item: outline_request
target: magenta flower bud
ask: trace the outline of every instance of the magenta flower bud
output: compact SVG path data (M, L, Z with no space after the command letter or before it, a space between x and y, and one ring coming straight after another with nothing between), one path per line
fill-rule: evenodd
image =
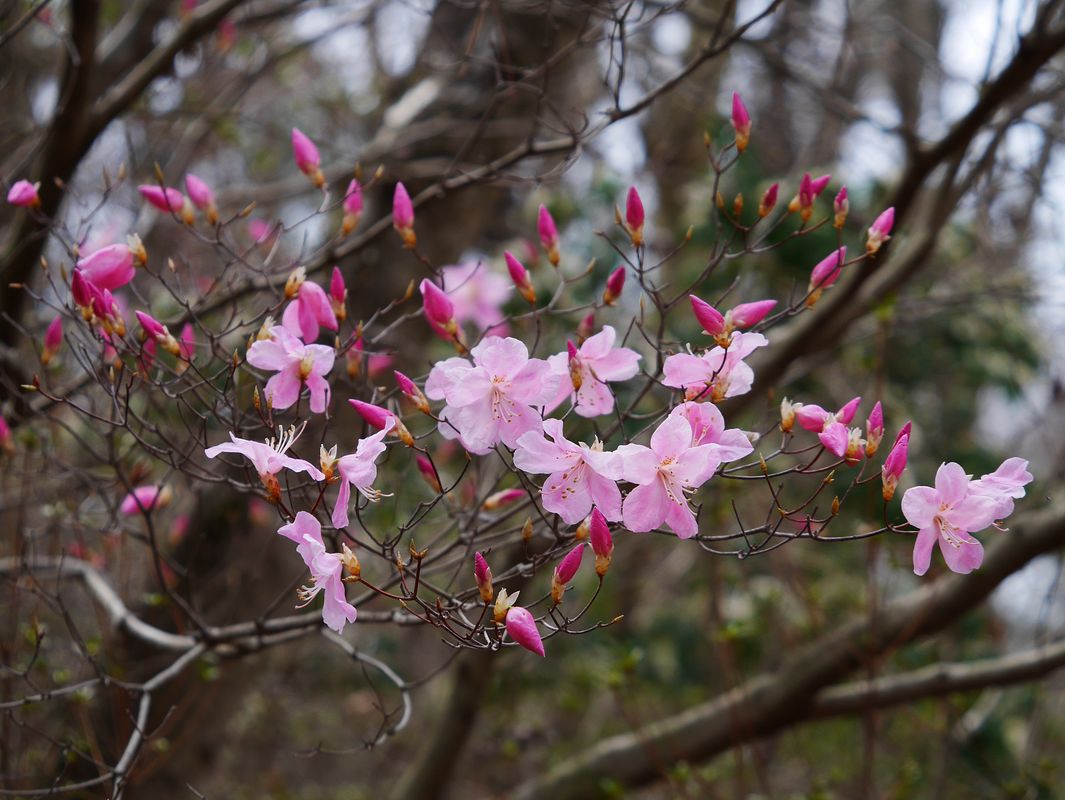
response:
M861 396L857 396L848 401L835 415L836 419L847 426L852 421L861 402Z
M160 211L180 214L186 223L190 224L193 219L192 211L184 194L175 188L152 185L140 185L137 190L149 203Z
M603 301L607 305L612 305L620 296L623 290L626 275L624 266L617 266L607 278Z
M512 280L522 297L531 305L535 305L536 301L536 295L526 268L520 262L510 251L504 251L504 257L508 271Z
M191 360L196 348L196 337L195 330L191 323L185 323L180 333L180 340L182 351L182 357L187 360Z
M60 348L62 343L63 330L62 325L62 316L60 314L54 318L47 328L44 335L41 356L41 361L43 365L47 366Z
M904 434L897 441L890 452L882 468L882 496L885 501L890 501L893 497L899 480L906 466L907 461L909 436Z
M157 338L164 337L167 332L165 327L150 315L141 311L135 311L135 315L140 325L149 336L153 338Z
M779 190L779 183L773 183L765 192L760 200L758 212L760 218L764 218L770 214L774 208L778 200Z
M491 603L494 596L494 590L492 584L492 572L484 556L479 552L475 552L475 579L481 597L484 603Z
M801 180L798 193L798 203L801 208L805 209L813 205L814 195L812 187L812 177L809 172L805 172Z
M645 219L645 213L641 198L635 187L630 187L627 194L625 215L626 227L634 246L640 247L643 243L643 230Z
M71 279L71 291L75 304L81 308L90 308L92 304L92 293L88 282L84 277L81 269L74 269Z
M404 185L400 182L395 186L393 201L393 226L403 239L405 248L413 248L416 244L416 238L413 230L414 218L413 204Z
M545 206L540 205L538 215L538 231L540 240L549 260L553 266L557 267L560 261L559 238L556 225L550 213Z
M145 485L133 489L122 501L120 505L120 513L128 516L142 512L150 512L163 509L170 504L173 495L169 487L156 485Z
M13 205L27 208L40 206L40 201L38 193L38 186L25 180L19 180L11 186L7 196L7 202Z
M545 652L541 637L537 629L534 617L528 610L522 607L513 606L506 613L506 629L509 636L518 644L528 650L545 658Z
M749 142L751 127L751 120L748 112L739 94L734 92L732 96L732 109L731 122L736 134L735 138L737 151L740 153L744 152Z
M293 127L291 134L291 138L295 162L300 171L310 177L319 189L324 183L324 178L320 169L320 156L317 148L310 138L297 128Z
M831 174L826 174L810 181L809 187L812 194L812 198L815 199L820 195L830 182L831 178Z
M884 431L884 420L881 402L877 400L866 422L866 456L871 458L876 452L883 437Z
M431 460L425 455L420 453L416 455L416 465L420 473L427 484L438 493L442 493L443 490L438 476L433 466Z
M725 333L726 327L725 317L711 305L694 295L689 295L690 300L695 317L706 333L711 336L718 336Z
M364 420L371 426L378 429L385 429L390 427L396 423L396 416L386 409L366 402L355 399L349 399L349 403Z
M812 270L808 287L809 296L806 301L807 307L812 307L820 297L824 289L836 282L841 272L842 266L846 259L846 246L843 246L829 255L817 264Z
M890 207L881 213L870 227L868 233L866 248L868 254L873 255L879 250L883 243L890 239L890 235L894 222L894 207Z
M907 421L903 427L898 432L893 444L897 444L899 440L903 437L909 437L911 433L912 429L912 421Z
M591 335L595 325L594 312L584 317L578 325L576 332L577 339L582 343Z
M343 234L347 235L357 227L364 205L362 189L357 179L353 179L348 185L343 203L344 215L342 225Z
M833 202L834 218L834 227L840 229L844 226L849 210L849 203L846 186L843 186L837 194Z
M484 510L492 511L515 502L527 496L525 490L518 488L511 488L498 491L489 496L484 502L482 506Z
M394 371L394 376L401 391L422 413L429 414L430 410L428 401L424 394L410 378L401 372Z
M2 415L0 415L0 449L10 453L13 452L12 432L8 424Z
M732 325L737 328L742 329L748 328L761 322L772 310L777 304L777 300L764 300L736 305L729 313Z
M126 244L114 244L98 249L87 256L78 260L76 266L82 273L82 277L99 289L117 289L129 283L135 275L134 254Z
M552 584L552 598L556 604L560 603L569 583L575 576L581 565L585 548L583 544L578 544L557 565L553 575Z
M601 577L607 573L611 562L614 545L607 521L598 508L594 507L591 514L589 523L590 531L590 542L595 558L596 574Z
M206 182L192 173L187 173L185 179L186 190L191 201L199 210L206 210L214 205L215 199L212 191Z
M427 319L434 328L444 332L446 338L455 336L457 329L457 325L454 319L454 307L452 301L444 291L426 278L420 283L420 290L423 297L423 310Z

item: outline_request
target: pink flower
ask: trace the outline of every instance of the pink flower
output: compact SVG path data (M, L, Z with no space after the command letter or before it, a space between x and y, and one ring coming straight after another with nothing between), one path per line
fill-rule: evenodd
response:
M894 207L890 207L881 213L876 219L868 231L868 236L866 244L866 250L869 255L873 255L879 250L883 243L890 239L890 233L892 229L894 221Z
M308 512L300 511L293 522L279 528L278 533L297 543L297 550L311 573L312 583L299 591L300 609L311 602L319 593L324 591L323 620L327 627L341 634L346 624L355 622L358 612L346 599L343 577L344 561L340 554L327 552L321 533L321 523Z
M991 497L998 503L995 512L996 519L1006 518L1014 511L1014 499L1023 498L1026 493L1024 487L1034 479L1027 469L1029 461L1015 457L1006 460L993 472L971 482L969 486L970 493Z
M541 205L538 212L538 233L543 248L551 264L557 268L560 261L558 230L552 216L545 206Z
M169 187L162 187L155 185L140 185L137 190L150 204L159 210L168 213L172 212L181 216L184 222L191 225L194 220L194 214L188 200L180 190Z
M542 487L543 506L547 511L558 514L566 524L579 523L596 505L607 519L618 522L622 517L622 498L617 483L622 474L622 464L618 454L604 452L598 439L591 446L570 441L563 435L563 422L557 419L543 420L543 435L538 431L530 431L519 437L514 456L515 467L530 474L549 474Z
M645 213L641 198L636 188L630 187L626 197L625 226L635 247L642 246L644 240L643 231L645 219Z
M854 417L862 397L855 397L833 414L816 404L798 404L794 406L796 418L802 427L817 434L823 445L831 452L840 457L845 457L851 444L851 430L847 427Z
M754 377L753 370L743 360L755 350L768 344L768 340L760 333L733 333L727 348L716 346L699 357L688 352L669 356L664 363L663 385L685 389L685 399L707 399L715 402L750 391Z
M342 222L342 231L345 236L356 228L361 217L364 205L362 189L357 179L352 179L347 188L343 204L344 215Z
M698 525L686 496L711 478L721 464L718 449L712 444L693 446L694 436L691 426L685 416L670 414L652 434L649 447L636 444L622 445L616 452L622 457L622 475L624 479L638 485L627 494L623 504L623 518L625 527L634 532L645 532L666 524L680 538L690 538L698 532Z
M40 201L38 191L39 184L32 184L28 181L24 180L19 180L11 186L7 196L7 202L16 206L30 208L40 206Z
M41 361L43 365L48 365L62 345L63 338L62 315L57 315L51 322L46 330L43 341L43 346L41 354Z
M319 325L335 332L339 326L329 297L321 287L311 281L303 281L299 286L296 296L285 309L282 318L282 325L295 336L300 336L307 344L317 341L320 331Z
M535 306L536 300L536 294L526 269L516 257L510 251L505 251L504 256L505 262L512 281L524 299L531 305Z
M330 387L324 377L333 368L335 353L331 347L313 344L307 345L302 342L284 326L273 326L269 332L270 338L257 341L248 349L247 362L257 368L277 372L268 381L265 388L265 397L275 410L286 410L298 400L302 386L306 385L310 392L310 408L313 413L324 413L330 397Z
M506 629L509 636L518 644L528 650L545 658L545 652L541 637L537 629L534 617L528 610L522 607L513 606L506 613Z
M814 201L817 197L827 186L831 179L831 175L824 175L816 179L812 178L809 172L803 174L797 196L789 203L789 212L800 211L801 217L804 222L808 221L812 215Z
M602 578L607 572L611 563L614 546L613 540L605 518L598 508L593 508L589 521L590 541L595 557L595 564L597 575Z
M670 416L681 416L688 422L692 432L691 447L712 446L711 451L721 464L728 463L745 457L753 452L753 446L748 436L740 429L726 429L724 417L715 405L688 401L680 404L670 412Z
M559 376L558 394L547 407L548 413L566 398L570 398L578 415L586 417L594 417L611 412L614 407L614 398L606 383L627 380L636 375L641 355L628 348L614 346L617 334L612 326L604 326L600 332L586 339L579 348L574 347L572 353L560 353L549 357L548 361L554 373Z
M307 175L319 189L324 185L324 176L320 169L320 156L317 148L311 139L294 127L291 133L291 138L295 162L300 171Z
M475 580L482 600L486 603L491 603L494 595L492 583L492 572L485 558L480 552L475 552L475 565L474 570Z
M998 498L970 491L970 478L956 462L941 464L936 476L935 487L919 486L908 489L902 498L902 511L908 522L919 529L913 552L913 567L916 575L924 575L929 567L933 547L937 542L948 567L954 572L966 574L981 566L984 548L971 534L985 529L995 521L997 510L1001 507Z
M613 305L616 300L621 296L625 283L626 273L624 266L617 266L610 274L607 279L603 298L603 302L607 305Z
M77 262L76 269L81 272L82 277L100 290L115 290L129 283L135 275L134 254L126 244L113 244L97 250Z
M513 449L522 433L542 430L541 415L532 407L545 405L557 393L559 380L545 360L529 358L526 346L517 339L488 336L471 350L472 364L464 358L452 358L435 364L426 382L424 393L433 400L445 400L447 404L440 413L439 431L447 439L458 439L470 453L486 454L500 441Z
M689 298L695 315L705 333L716 338L720 346L726 346L734 330L748 328L762 321L777 304L776 300L763 300L740 304L722 315L714 306L691 294Z
M374 434L359 440L355 453L341 457L336 462L340 478L340 486L336 504L330 519L336 528L345 528L348 524L348 506L350 501L351 487L355 488L370 501L377 501L382 495L381 491L371 488L377 476L376 459L387 449L383 441L395 424L394 418L386 421L385 426Z
M205 455L212 459L223 453L235 453L243 456L250 460L265 487L272 498L280 498L280 486L276 476L283 468L296 472L305 472L317 481L325 480L325 475L309 462L286 455L302 431L292 427L277 440L269 439L265 443L239 438L230 433L231 441L222 443L206 449Z
M899 480L906 467L908 452L909 433L898 436L882 467L882 495L885 502L890 501L893 497Z
M555 604L560 603L568 585L576 575L582 563L585 547L583 543L574 547L559 563L554 570L552 582L552 599Z
M775 207L778 200L779 192L779 183L773 183L764 193L760 201L758 212L760 219L769 215Z
M329 298L331 307L336 320L339 322L345 321L347 315L346 308L346 302L348 294L342 272L338 266L334 266L331 276L329 288ZM319 321L319 325L327 323Z
M736 134L735 138L737 151L743 153L748 145L751 131L751 120L748 112L739 94L734 92L732 96L732 109L731 122Z
M194 174L188 173L185 178L186 190L191 201L197 208L206 213L208 220L212 225L217 224L219 218L213 193L208 184Z
M405 247L412 248L416 245L416 238L413 230L414 218L414 211L411 199L403 183L399 182L395 188L393 200L393 226L402 237Z
M469 321L485 331L500 327L505 316L501 308L510 296L512 288L506 277L489 269L483 262L468 261L457 265L442 267L441 274L443 288L452 305L452 314L455 322L459 324ZM503 334L501 329L495 333Z
M843 246L829 255L817 264L811 272L808 287L809 296L806 301L807 307L812 307L819 299L824 289L834 284L841 274L842 267L846 261L847 248Z
M170 504L173 494L169 487L158 485L145 485L134 488L122 501L120 505L120 514L131 515L143 512L148 513L157 510L161 510Z

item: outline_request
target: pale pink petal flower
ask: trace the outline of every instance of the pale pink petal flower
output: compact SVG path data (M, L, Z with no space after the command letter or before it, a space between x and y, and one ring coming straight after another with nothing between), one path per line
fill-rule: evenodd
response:
M293 522L279 528L278 533L296 543L298 553L302 557L312 576L312 584L299 590L300 608L312 602L318 594L324 592L323 619L327 627L341 634L347 623L353 623L357 618L357 611L346 599L343 577L344 564L340 554L327 552L321 533L321 526L317 519L308 512L300 511Z
M681 416L688 422L692 432L691 447L708 446L715 459L706 459L708 468L716 460L719 465L738 460L751 454L754 448L749 437L740 429L726 429L723 415L715 405L706 403L684 402L673 409L669 416ZM706 475L704 480L708 480L718 468L715 464L713 471Z
M959 464L952 462L942 464L937 472L935 487L919 486L907 490L902 499L902 511L908 522L919 530L913 553L914 574L923 575L928 570L933 544L938 543L948 567L954 572L966 574L979 567L983 558L983 546L970 534L983 530L993 523L1001 506L997 497L970 491L970 478Z
M569 396L577 414L584 417L593 417L609 413L614 409L614 397L606 383L628 380L636 375L641 355L629 348L615 347L616 331L612 326L604 326L600 332L587 338L572 354L564 353L555 354L548 359L552 372L559 377L558 394L546 405L548 413Z
M542 487L542 499L545 510L559 515L566 524L574 524L584 519L595 505L608 520L620 521L622 517L622 503L617 481L621 476L622 463L617 454L602 451L602 444L596 441L591 446L570 441L563 434L562 420L548 419L543 421L543 434L537 431L530 431L519 437L514 456L515 467L530 474L549 474Z
M528 650L545 658L545 650L533 616L528 610L522 607L513 606L506 613L506 627L508 635L518 644Z
M376 459L387 449L383 439L395 426L394 418L385 421L385 425L375 433L359 440L355 453L340 457L336 463L340 478L339 494L331 518L333 525L338 528L345 528L349 524L348 508L352 486L370 501L376 501L383 495L380 491L371 487L377 476Z
M338 330L339 324L329 297L323 288L309 281L304 281L299 287L297 295L286 308L282 317L282 325L292 333L308 343L314 343L319 335L321 326L334 331Z
M1012 513L1015 499L1023 498L1026 493L1025 486L1033 480L1033 476L1028 470L1028 461L1017 456L1006 460L993 472L973 481L969 487L971 493L992 497L998 504L995 513L996 518L1004 518Z
M280 485L276 476L281 470L286 469L296 472L305 472L317 481L325 480L325 475L309 462L287 455L288 451L302 431L294 427L277 439L269 439L265 443L239 438L230 432L230 442L225 442L206 449L204 454L209 458L214 458L223 453L232 453L241 455L251 461L270 497L275 500L280 497Z
M526 346L517 339L488 336L471 350L472 365L467 359L453 358L435 364L426 383L425 392L430 399L447 401L440 414L439 430L445 438L458 439L470 453L485 454L500 442L513 449L519 437L528 431L542 431L542 416L534 407L544 406L557 392L559 380L545 360L529 358Z
M769 341L761 333L732 333L727 349L717 345L700 356L689 353L680 353L668 357L664 363L663 385L685 389L687 399L703 399L715 402L750 391L754 377L753 369L743 360L755 350L767 345Z
M301 388L306 385L310 392L310 408L313 413L324 413L330 398L330 387L324 376L330 372L334 364L335 354L333 348L322 345L304 344L283 325L272 327L269 331L270 338L257 341L248 349L247 360L252 366L277 373L267 383L264 392L266 398L277 411L287 409L298 400Z

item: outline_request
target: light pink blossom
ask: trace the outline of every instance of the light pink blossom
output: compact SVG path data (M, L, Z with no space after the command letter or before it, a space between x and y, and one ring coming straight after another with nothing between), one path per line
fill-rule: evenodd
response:
M794 406L797 420L802 427L817 434L823 445L831 452L840 457L846 457L851 439L851 430L847 427L854 417L861 400L861 396L850 399L838 412L832 413L815 404L798 404Z
M562 420L548 419L543 421L543 435L538 431L530 431L519 437L513 463L519 469L532 474L549 474L542 487L543 506L546 510L559 515L566 524L578 523L596 506L608 520L620 521L622 517L622 501L617 482L621 477L623 465L617 453L603 451L601 443L597 440L591 445L572 442L564 436Z
M76 269L81 272L83 278L99 289L115 290L129 283L135 275L134 254L126 244L113 244L96 250L76 263Z
M625 527L634 532L646 532L666 524L678 537L686 539L695 535L699 528L686 496L711 478L721 464L718 448L711 444L692 446L694 436L691 425L684 416L678 414L667 417L652 434L649 447L636 444L623 445L615 451L622 457L622 478L637 485L627 495L623 504L623 519Z
M570 398L578 415L586 417L593 417L609 413L614 409L614 397L606 383L628 380L636 375L641 356L633 350L623 347L615 347L616 331L612 326L604 326L600 332L586 339L580 347L574 347L572 353L560 353L547 358L553 372L559 376L559 392L547 408L548 413L565 399Z
M313 515L305 511L300 511L293 522L279 528L278 533L296 543L298 552L311 573L312 583L299 591L300 609L312 602L319 593L324 592L323 619L327 627L341 634L346 624L355 622L358 612L346 599L343 577L344 563L340 554L328 552L321 535L321 524Z
M1028 468L1028 461L1017 456L1006 460L993 472L971 482L969 486L970 493L991 497L998 503L995 512L996 519L1005 518L1013 512L1015 499L1023 498L1026 492L1024 487L1034 479Z
M519 437L526 432L543 430L541 415L534 408L550 401L558 390L559 379L546 361L529 357L526 345L517 339L488 336L471 350L472 364L465 358L451 358L435 364L426 382L425 393L430 399L447 401L440 415L439 431L447 439L458 439L470 453L485 454L500 441L514 449Z
M303 281L299 286L295 297L286 308L282 317L282 324L288 331L309 343L315 342L318 338L321 326L334 331L338 330L339 325L330 300L324 289L311 281Z
M386 420L385 426L372 435L359 440L355 453L344 456L336 460L336 465L340 478L340 485L337 500L331 518L333 525L338 528L345 528L348 524L348 508L352 486L369 500L376 501L383 495L380 491L371 487L377 476L376 459L387 449L383 439L391 431L395 424L395 419Z
M287 409L298 400L302 386L306 385L310 392L310 408L313 413L324 413L330 397L330 387L324 376L333 368L335 353L331 347L313 344L304 344L284 326L274 326L269 331L270 338L257 341L248 349L247 362L256 368L277 372L267 382L264 392L266 398L277 411Z
M752 368L744 361L753 351L768 344L767 338L760 333L732 333L727 349L718 345L699 356L689 353L681 353L670 356L665 360L663 384L670 387L685 389L685 399L705 399L717 402L725 398L743 394L749 391L753 383L754 375Z
M268 439L265 443L236 437L230 432L230 442L225 442L206 449L205 455L212 459L223 453L235 453L243 456L251 462L271 498L280 498L280 486L276 475L283 469L299 472L305 472L317 481L325 480L324 473L307 461L290 456L286 454L303 430L293 427L276 439Z
M683 402L670 412L670 416L680 416L688 422L692 432L691 447L709 446L720 464L731 462L745 457L753 452L753 446L749 437L739 429L726 429L724 418L720 410L712 404L691 402Z
M983 558L983 547L971 534L989 527L995 520L1001 505L996 497L970 491L970 478L956 462L942 463L935 478L935 487L918 486L907 489L902 500L902 511L908 522L919 530L913 552L913 567L916 575L924 575L929 567L933 547L937 542L949 569L957 573L966 574L981 566Z

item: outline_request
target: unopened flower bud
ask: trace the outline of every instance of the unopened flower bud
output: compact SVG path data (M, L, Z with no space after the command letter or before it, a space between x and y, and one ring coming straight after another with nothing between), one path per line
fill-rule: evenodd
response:
M576 575L582 563L585 547L583 543L573 548L560 562L556 567L553 574L551 595L556 606L561 601L568 585Z
M526 492L519 488L511 488L502 490L494 493L485 500L482 506L484 510L493 511L503 506L513 503L526 496Z
M834 215L834 227L838 229L842 229L845 223L849 210L849 203L846 186L843 186L835 197L833 205Z
M792 431L796 418L796 412L802 407L801 403L792 404L787 397L782 399L780 407L781 420L780 427L782 431L786 433Z
M894 207L890 207L879 215L869 229L866 245L866 250L869 255L873 255L877 253L884 242L890 239L890 233L892 229L894 221Z
M884 421L882 407L880 401L877 401L871 411L866 423L866 456L871 457L875 454L883 437L884 431Z
M443 490L438 476L429 458L423 454L419 453L416 457L416 465L425 482L437 493L442 493Z
M302 173L308 176L317 188L322 188L326 182L320 167L320 157L317 148L311 139L294 127L291 133L292 144L295 162Z
M751 129L751 120L748 112L739 94L734 92L732 96L732 107L731 122L735 132L735 141L737 152L742 154L748 146Z
M543 657L545 656L544 647L533 616L527 609L520 607L512 607L505 616L507 633L514 641L526 649Z
M416 247L416 237L413 229L414 219L414 211L411 199L404 185L400 182L396 185L393 198L393 226L400 235L406 248L410 249Z
M409 377L398 371L394 371L394 376L401 391L422 413L429 414L430 408L428 401L425 395Z
M644 244L644 231L645 213L641 198L635 187L630 187L626 197L625 226L634 246L639 247Z
M626 275L624 266L618 266L607 278L605 291L603 297L603 302L607 305L613 305L615 301L619 298L623 290Z
M601 577L607 573L611 562L614 543L606 520L598 508L593 508L589 522L591 546L595 555L595 566L597 575Z
M538 232L541 243L549 261L555 268L560 264L559 238L557 228L551 215L545 206L540 205L538 215Z
M806 302L807 307L812 307L819 299L824 289L834 284L841 274L842 266L846 260L847 247L843 246L829 255L817 264L811 272L808 288L808 296Z
M61 347L63 334L62 323L62 316L56 316L49 325L44 335L43 346L41 354L41 361L43 365L47 366Z
M778 200L779 190L779 183L773 183L765 192L760 200L758 212L760 218L764 218L770 214L774 208Z
M363 209L363 198L361 185L358 180L354 179L348 185L343 203L343 209L342 232L345 236L351 233L358 225Z
M475 579L482 601L487 604L492 602L494 595L494 589L492 583L492 572L485 558L480 552L475 552Z
M527 270L515 256L507 250L504 254L506 265L511 278L514 284L524 299L531 305L535 306L536 302L536 295Z
M909 434L899 437L889 454L882 467L882 493L884 501L890 501L893 497L899 480L906 466L908 453Z
M361 566L357 557L346 543L342 543L342 551L340 555L341 562L349 574L353 579L358 580L361 576Z

